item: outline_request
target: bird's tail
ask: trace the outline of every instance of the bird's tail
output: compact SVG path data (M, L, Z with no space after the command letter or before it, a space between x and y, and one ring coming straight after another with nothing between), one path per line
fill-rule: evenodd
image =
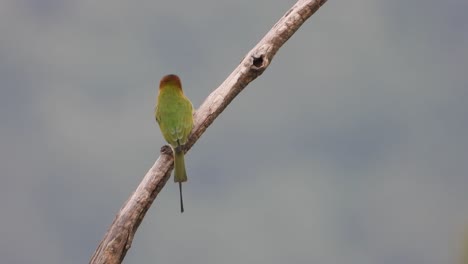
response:
M184 152L180 150L175 150L174 153L174 182L186 182L187 180L187 176L185 166L184 156Z
M174 182L178 182L179 184L180 200L181 213L185 212L184 211L183 201L182 192L182 182L186 182L187 180L187 176L185 167L184 152L180 150L174 150Z

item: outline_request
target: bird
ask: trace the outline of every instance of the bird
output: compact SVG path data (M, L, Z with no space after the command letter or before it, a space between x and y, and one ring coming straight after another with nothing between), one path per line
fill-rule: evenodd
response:
M184 150L190 133L193 127L193 106L190 100L184 94L180 78L174 74L170 74L163 77L160 82L155 110L155 118L158 125L164 138L170 145L172 149L174 157L174 182L179 183L180 208L182 214L184 211L183 199L182 192L182 183L187 181L187 175L185 165Z

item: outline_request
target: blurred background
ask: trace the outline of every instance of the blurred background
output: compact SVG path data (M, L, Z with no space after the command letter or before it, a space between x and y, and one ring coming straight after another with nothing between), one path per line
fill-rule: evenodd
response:
M452 263L459 257L463 232L468 222L468 31L467 0L448 0L442 4L435 0L389 1L380 0L336 1L330 0L285 44L263 75L249 85L219 117L185 157L190 180L184 187L186 213L180 215L177 185L170 180L153 204L138 231L124 263L354 263L358 264L391 263L429 264ZM225 79L247 53L296 1L153 1L1 0L0 5L0 197L0 262L5 264L38 263L87 263L117 212L155 161L164 142L153 116L158 83L163 74L174 73L180 75L186 93L196 107Z

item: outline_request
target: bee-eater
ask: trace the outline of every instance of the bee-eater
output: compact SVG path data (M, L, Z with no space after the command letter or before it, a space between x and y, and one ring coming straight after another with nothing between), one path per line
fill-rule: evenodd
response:
M174 181L179 183L180 199L181 212L184 212L182 193L182 182L187 182L187 177L184 158L184 147L187 142L190 133L193 127L193 106L189 99L184 95L180 79L177 75L170 74L165 76L161 79L157 99L157 104L155 110L155 118L166 141L171 145L174 155Z

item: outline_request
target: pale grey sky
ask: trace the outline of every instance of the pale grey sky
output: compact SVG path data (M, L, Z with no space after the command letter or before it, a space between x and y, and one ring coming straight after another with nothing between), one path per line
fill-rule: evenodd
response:
M468 75L468 31L467 2L463 0L434 1L337 1L329 0L281 49L266 72L246 88L205 133L186 157L189 181L185 186L186 213L179 214L177 186L170 180L149 211L138 232L124 263L285 263L428 264L455 263L462 231L468 224ZM176 73L181 77L185 91L196 107L225 79L243 57L295 1L223 1L203 0L184 3L177 1L116 1L2 0L0 4L0 205L2 212L0 230L0 262L8 264L37 263L86 263L119 209L154 162L164 141L154 120L153 111L159 79L165 74Z

